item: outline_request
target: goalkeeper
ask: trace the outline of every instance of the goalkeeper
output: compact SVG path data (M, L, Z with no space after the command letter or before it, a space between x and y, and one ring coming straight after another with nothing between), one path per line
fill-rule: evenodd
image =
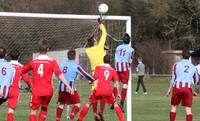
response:
M103 24L101 19L98 19L99 27L101 31L101 36L99 42L97 42L97 40L93 37L95 36L90 37L88 40L88 44L89 48L86 49L86 53L89 59L89 60L91 67L92 72L94 75L94 71L96 67L97 66L101 64L104 64L103 59L103 58L106 54L106 51L104 49L105 44L107 35L106 29L104 25ZM105 104L105 100L103 99L101 100L100 101L100 112L101 113L97 114L97 103L93 104L93 112L95 117L94 117L97 121L101 119L101 120L105 120L103 119L103 115ZM92 86L92 92L94 92L96 88L96 81L95 81Z

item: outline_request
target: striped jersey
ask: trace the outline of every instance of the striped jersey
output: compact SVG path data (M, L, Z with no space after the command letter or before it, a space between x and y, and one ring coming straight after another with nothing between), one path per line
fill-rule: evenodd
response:
M60 69L63 73L69 84L72 88L74 90L76 90L76 82L75 84L77 76L79 74L84 77L90 82L88 83L92 83L94 80L92 76L85 71L84 70L84 69L73 60L69 60L67 61L66 61L61 64L60 65ZM62 82L59 82L59 91L64 92L69 92L67 88L66 88Z
M15 60L11 60L10 62L13 66L15 70L15 72L14 77L12 82L11 87L16 87L20 88L20 80L23 79L26 83L29 88L30 86L30 82L31 84L30 78L28 74L29 73L23 74L22 75L21 70L23 66L22 64Z
M115 67L116 71L122 72L124 71L128 71L130 67L130 60L133 59L134 55L134 49L128 44L123 44L121 45L120 45L116 48L115 53Z
M198 79L198 73L196 68L189 60L183 59L179 61L174 64L172 71L172 75L171 84L173 87L180 88L184 87L187 88L191 88L193 83L194 83L193 81Z
M13 76L15 72L14 73L14 69L12 65L12 64L3 59L0 59L0 98L6 99L8 95L9 88L12 82Z

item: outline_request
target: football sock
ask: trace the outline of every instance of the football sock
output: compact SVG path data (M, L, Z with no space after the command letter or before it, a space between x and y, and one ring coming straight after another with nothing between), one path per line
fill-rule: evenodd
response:
M78 121L82 121L86 115L89 109L90 108L85 105L82 109L79 116Z
M93 113L96 114L97 114L97 107L98 103L97 105L98 102L94 103L93 103L92 107L93 105Z
M116 99L117 95L117 88L115 86L113 89L113 93Z
M39 114L39 121L45 121L47 114L47 107L43 107L42 105L41 110Z
M176 115L176 113L174 112L170 112L170 121L175 121Z
M101 99L100 102L100 113L103 114L104 110L106 101L105 103L105 99Z
M14 120L14 116L13 113L8 113L7 117L7 121L13 121Z
M115 106L115 111L118 117L119 121L124 121L124 116L122 111L120 107L118 105L116 108Z
M78 112L79 111L79 107L78 106L74 106L72 110L70 115L70 119L73 120L75 116Z
M186 115L186 121L192 121L192 114L188 115Z
M127 91L127 89L126 88L122 88L121 97L121 103L124 103L126 97Z
M31 121L38 121L36 119L36 115L30 114L29 119Z
M56 113L56 121L60 121L61 116L63 111L64 110L58 107Z

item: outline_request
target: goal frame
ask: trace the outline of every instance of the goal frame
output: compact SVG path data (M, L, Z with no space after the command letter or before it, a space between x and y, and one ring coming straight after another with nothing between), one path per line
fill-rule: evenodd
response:
M84 20L97 20L99 17L99 15L85 15L69 14L55 14L33 13L26 13L10 12L0 12L0 16L5 17L18 17L35 18L46 18L63 19L72 19L77 20L75 19ZM132 121L132 101L131 80L132 80L131 73L131 69L130 71L130 75L128 87L127 98L127 121ZM107 15L102 18L106 18L106 20L119 20L126 21L126 33L128 33L131 37L131 17L129 16L115 16ZM130 45L131 47L131 42Z

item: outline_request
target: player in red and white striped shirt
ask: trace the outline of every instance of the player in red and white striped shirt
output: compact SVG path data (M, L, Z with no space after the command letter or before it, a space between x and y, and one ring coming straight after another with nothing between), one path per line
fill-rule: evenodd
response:
M25 74L21 74L21 70L23 66L22 64L18 62L19 56L20 58L20 53L16 50L12 50L9 55L11 59L10 63L12 64L15 70L14 76L12 82L12 83L9 89L8 102L8 112L7 121L13 121L14 119L14 112L16 108L19 101L20 93L20 82L21 78L25 81L28 87L30 88L30 83L31 83L29 75L27 73Z
M134 49L129 45L130 41L130 36L126 33L125 32L123 39L123 44L118 46L116 49L115 54L115 68L118 74L120 79L123 84L123 86L121 94L121 98L120 105L123 110L123 108L124 103L126 96L127 90L130 73L130 62L131 64L133 59L134 53ZM116 88L114 88L114 93L116 96L115 92L116 94Z
M33 74L32 81L32 97L30 102L30 106L31 110L29 119L31 120L29 121L36 121L36 114L39 107L41 106L41 110L39 114L39 121L45 121L47 114L47 109L51 99L53 95L53 80L52 76L54 72L61 82L62 81L68 89L71 94L73 94L73 90L72 89L67 82L67 81L64 76L60 70L56 60L50 58L47 54L48 48L48 43L46 39L40 41L39 46L40 55L35 59L34 59L27 64L27 65L23 67L22 72L23 73L27 73L28 71L32 71L32 76Z

